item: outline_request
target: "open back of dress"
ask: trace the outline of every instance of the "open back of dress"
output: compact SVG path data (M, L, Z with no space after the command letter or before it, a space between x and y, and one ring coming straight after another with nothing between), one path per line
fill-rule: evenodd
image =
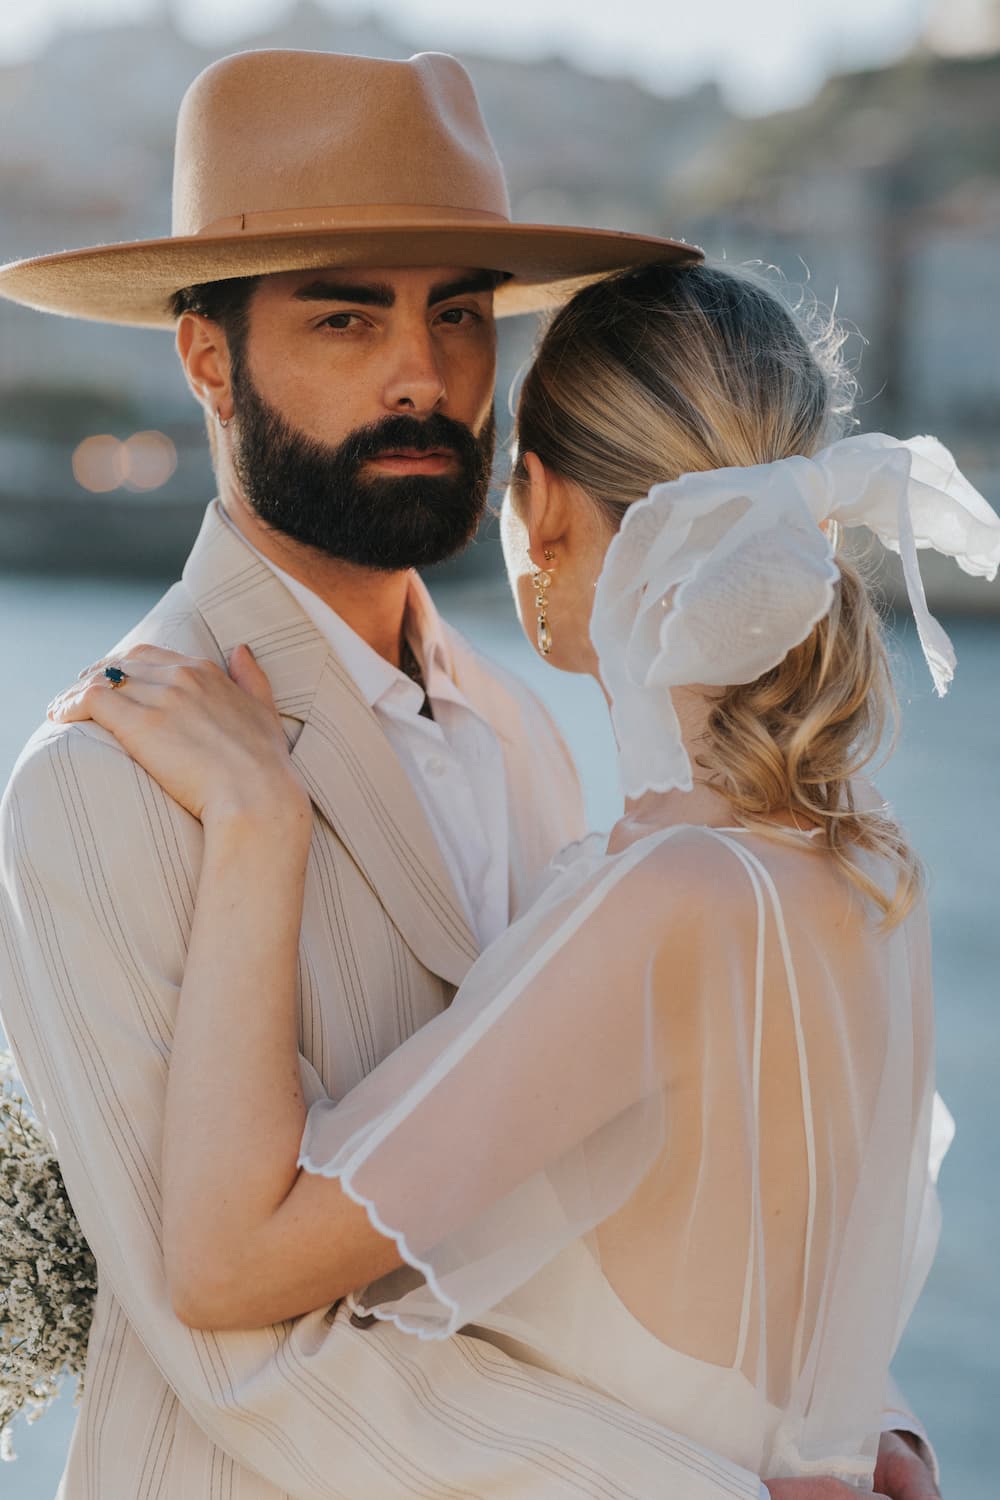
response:
M933 1091L933 1026L926 913L921 904L895 930L883 931L872 905L809 837L677 826L657 830L613 856L590 840L556 870L544 895L474 967L449 1010L400 1049L338 1106L314 1105L302 1149L307 1169L335 1175L397 1241L410 1268L367 1289L362 1306L428 1338L471 1324L489 1327L528 1356L602 1388L739 1463L770 1476L822 1470L863 1484L870 1479L892 1352L931 1261L937 1209L928 1169Z

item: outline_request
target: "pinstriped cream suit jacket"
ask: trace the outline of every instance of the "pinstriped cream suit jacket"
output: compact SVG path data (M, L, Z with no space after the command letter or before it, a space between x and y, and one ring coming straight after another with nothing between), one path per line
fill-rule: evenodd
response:
M42 726L20 757L0 812L0 998L4 1022L30 1096L57 1149L74 1206L99 1263L100 1285L84 1397L60 1494L64 1500L462 1500L472 1497L731 1500L759 1495L758 1480L582 1387L521 1364L477 1337L427 1345L383 1325L357 1329L342 1306L262 1331L210 1334L188 1331L173 1316L160 1253L161 1122L172 1032L199 872L202 826L176 805L97 725ZM349 676L282 585L222 520L214 502L179 582L122 644L147 641L218 660L245 639L269 675L297 765L314 801L315 820L300 949L302 1067L309 1096L339 1096L446 1003L476 955L476 944L412 787ZM513 904L554 850L581 830L576 773L546 713L515 681L486 666L457 635L452 641L459 685L502 738L510 795Z

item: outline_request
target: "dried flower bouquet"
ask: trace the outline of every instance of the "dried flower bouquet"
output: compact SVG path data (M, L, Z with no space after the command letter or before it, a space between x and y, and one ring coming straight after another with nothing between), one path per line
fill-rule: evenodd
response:
M82 1380L97 1283L97 1267L71 1207L56 1157L18 1088L12 1055L0 1051L0 1458L12 1459L12 1423L22 1410L30 1422L37 1419L54 1399L66 1374Z

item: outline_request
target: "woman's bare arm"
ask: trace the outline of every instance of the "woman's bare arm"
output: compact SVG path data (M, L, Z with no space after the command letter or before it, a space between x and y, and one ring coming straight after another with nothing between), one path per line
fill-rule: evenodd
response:
M280 803L206 820L204 860L174 1042L167 1095L164 1156L164 1247L169 1284L178 1316L191 1326L223 1328L271 1323L326 1304L400 1263L393 1243L371 1229L366 1213L345 1196L337 1182L299 1172L296 1162L305 1119L297 1046L297 953L310 820L307 810L288 814Z

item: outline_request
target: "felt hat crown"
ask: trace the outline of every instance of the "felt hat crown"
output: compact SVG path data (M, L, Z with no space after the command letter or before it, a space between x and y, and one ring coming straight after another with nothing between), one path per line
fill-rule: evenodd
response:
M194 80L180 105L175 152L172 235L168 238L104 245L18 261L0 267L0 295L46 311L116 323L171 327L170 297L184 287L227 278L324 267L452 266L497 270L506 278L495 296L498 314L535 310L558 300L578 279L653 260L699 261L702 251L680 241L610 231L512 223L504 173L466 71L454 57L429 52L401 61L292 50L261 50L235 54L213 63Z

